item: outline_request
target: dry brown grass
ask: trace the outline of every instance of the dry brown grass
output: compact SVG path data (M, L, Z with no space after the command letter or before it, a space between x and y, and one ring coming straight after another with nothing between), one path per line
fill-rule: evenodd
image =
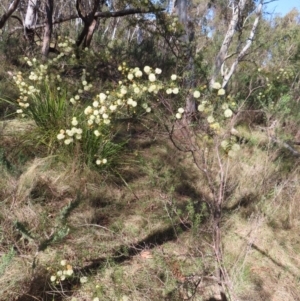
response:
M211 276L215 268L211 241L210 218L203 216L198 223L195 216L204 212L200 202L210 202L211 196L204 179L194 165L190 157L174 150L166 140L154 141L148 138L146 146L144 137L131 146L133 154L127 158L131 163L123 164L118 170L118 174L100 174L74 162L60 163L56 157L34 158L29 157L26 164L17 166L16 174L1 164L3 176L0 180L1 194L1 254L7 254L12 247L17 251L0 277L0 300L16 300L20 301L35 300L91 300L97 296L102 300L181 300L193 291L193 284L187 276ZM223 222L223 244L225 263L236 294L241 300L298 300L299 290L297 283L300 273L299 242L298 202L300 191L298 187L298 169L296 165L287 173L271 146L267 148L258 141L255 148L254 144L245 145L239 155L230 161ZM66 259L73 267L76 276L62 285L52 286L50 276L59 269L61 259ZM205 279L197 289L193 300L202 300L217 293L214 283ZM70 230L59 239L51 241L51 237L65 226ZM78 281L83 275L88 277L88 283L82 284ZM16 221L24 226L26 231L21 230ZM18 161L9 156L16 166ZM42 243L50 239L42 249ZM192 204L194 212L189 209Z

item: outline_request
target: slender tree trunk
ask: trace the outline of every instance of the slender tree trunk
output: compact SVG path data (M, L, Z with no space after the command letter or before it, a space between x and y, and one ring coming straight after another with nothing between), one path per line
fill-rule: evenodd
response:
M92 9L88 12L84 12L85 8L84 10L82 3L82 0L76 0L76 8L79 16L83 22L84 23L84 27L81 33L77 39L76 44L78 46L83 45L84 48L90 46L95 28L96 28L97 21L96 12L100 5L100 0L93 0L93 5Z
M213 214L214 216L213 232L214 238L214 248L216 259L217 257L216 264L216 276L218 280L219 284L220 283L224 280L223 278L222 271L220 267L220 262L222 262L223 258L222 259L221 239L221 207L217 204Z
M28 3L24 24L25 30L26 39L29 41L30 45L33 45L34 42L35 26L37 22L37 12L39 4L39 0L29 0Z
M83 46L84 48L86 47L90 47L90 46L92 39L97 23L97 18L94 18L92 22L89 25L87 31L87 33L84 40Z
M48 57L50 45L52 33L53 23L52 25L53 6L53 0L47 0L46 5L45 3L46 19L46 23L44 31L43 43L42 48L42 56L45 61Z

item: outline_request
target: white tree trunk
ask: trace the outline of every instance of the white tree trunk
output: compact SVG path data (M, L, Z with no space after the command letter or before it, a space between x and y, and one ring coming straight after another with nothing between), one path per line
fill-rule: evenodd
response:
M259 4L258 8L257 6L256 14L257 16L253 24L252 29L250 33L249 37L245 45L241 51L236 58L232 65L230 69L226 71L226 73L222 76L224 76L222 85L223 89L227 84L231 77L235 71L238 65L239 61L241 61L246 54L252 43L256 32L257 26L258 26L261 15L262 8L262 4Z
M239 17L243 11L248 0L241 0L237 3L239 4L232 3L232 17L226 34L222 44L219 52L215 60L214 69L212 77L210 82L210 86L212 86L215 82L221 71L222 66L225 60L228 53L228 50L231 44L239 19Z
M35 26L37 23L38 13L37 15L38 10L39 0L29 0L28 3L25 19L24 23L26 39L29 41L30 45L33 45L34 41Z
M29 0L28 3L25 19L24 25L26 27L24 28L33 29L37 22L37 11L39 3L39 0Z

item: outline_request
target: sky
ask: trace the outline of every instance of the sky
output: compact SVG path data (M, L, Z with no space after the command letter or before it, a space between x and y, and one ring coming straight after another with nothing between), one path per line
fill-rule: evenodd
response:
M281 14L281 16L283 16L287 13L293 8L296 7L300 12L300 0L277 0L267 5L267 11L269 12L273 12L277 14ZM267 2L269 0L265 1Z

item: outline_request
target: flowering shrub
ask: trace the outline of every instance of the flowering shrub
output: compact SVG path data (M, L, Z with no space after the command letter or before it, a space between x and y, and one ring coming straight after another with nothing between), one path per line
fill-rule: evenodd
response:
M56 271L50 268L47 269L51 271L50 281L56 284L59 284L69 278L74 276L74 274L73 267L65 260L61 260L60 264L61 268L60 269Z
M147 65L142 72L138 67L130 69L124 63L118 67L125 79L114 86L112 90L98 91L92 91L93 85L90 81L88 73L84 68L81 73L80 80L70 83L63 73L56 73L66 64L66 60L72 61L75 57L72 48L73 40L67 40L58 44L62 52L47 64L41 64L35 59L30 60L25 57L25 61L32 71L26 76L19 72L13 77L21 95L17 101L19 107L16 112L22 117L33 118L38 128L49 135L48 140L60 142L72 148L80 146L80 152L87 157L88 161L103 166L107 165L112 157L120 150L120 146L112 142L114 137L113 126L118 118L130 117L151 112L150 95L155 95L162 89L162 85L157 81L157 76L163 71L159 68L153 69Z
M81 69L80 76L70 81L65 75L64 67L67 63L72 66L76 57L73 48L74 40L67 39L58 43L61 53L46 64L41 64L35 59L30 60L25 57L25 61L32 71L26 76L19 72L13 77L20 93L17 112L20 116L33 118L38 128L49 134L49 141L68 147L73 151L74 147L79 148L87 162L92 162L99 166L108 166L120 149L120 145L113 144L114 132L114 125L118 119L142 115L152 112L159 103L159 99L167 99L175 120L181 119L185 113L185 95L191 93L198 104L198 110L201 115L205 116L209 127L217 133L220 129L220 123L223 119L232 117L234 102L229 103L224 100L225 91L218 82L212 87L217 93L209 91L205 85L193 91L186 91L180 88L180 76L172 74L169 80L158 80L163 70L149 66L130 68L124 62L117 67L123 79L109 89L99 90L95 89L95 83L85 68ZM220 108L224 112L220 115Z
M60 261L60 266L59 268L55 268L49 267L47 270L51 272L50 277L50 281L54 286L58 287L63 288L63 285L66 281L71 280L75 278L79 279L80 284L84 284L88 282L88 277L84 276L78 277L80 276L75 275L72 265L66 260L64 259ZM99 301L99 297L94 297L96 298L90 299L93 301ZM74 300L78 300L75 297Z

